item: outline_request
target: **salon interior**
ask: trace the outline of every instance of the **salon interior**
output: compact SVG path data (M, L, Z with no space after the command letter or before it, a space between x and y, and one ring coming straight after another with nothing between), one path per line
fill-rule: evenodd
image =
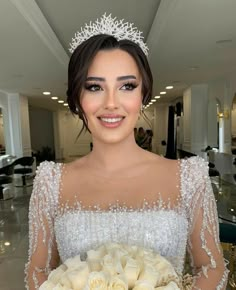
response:
M137 128L151 129L153 133L151 152L173 159L184 158L199 155L209 162L209 173L218 208L220 228L220 236L225 256L229 261L230 275L227 289L236 289L236 31L236 0L162 0L130 1L90 0L65 1L49 0L0 0L0 200L0 290L24 290L24 266L27 258L28 240L28 207L36 168L41 161L48 160L59 162L69 162L90 152L91 148L91 137L89 133L82 134L77 141L77 136L82 126L81 120L72 116L66 102L67 78L67 68L70 56L69 45L78 28L101 17L105 13L133 23L143 32L143 37L149 48L148 57L154 77L153 100L143 109L150 122L146 122L141 115L137 123ZM225 231L224 224L229 225Z

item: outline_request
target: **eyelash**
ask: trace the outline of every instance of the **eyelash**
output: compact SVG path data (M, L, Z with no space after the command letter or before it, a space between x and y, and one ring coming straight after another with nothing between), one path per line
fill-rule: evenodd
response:
M88 84L85 84L85 89L92 92L98 91L102 90L101 86L97 84L93 83L95 84L90 84L92 83Z
M85 89L89 91L94 92L103 90L101 86L100 85L95 83L93 84L89 83L91 84L85 84ZM120 89L122 90L133 91L136 87L137 89L138 84L130 82L128 82L123 85L122 85ZM124 88L126 89L123 89Z
M138 85L136 83L128 82L129 83L125 83L121 88L126 87L126 89L124 90L132 91L136 88L137 88Z

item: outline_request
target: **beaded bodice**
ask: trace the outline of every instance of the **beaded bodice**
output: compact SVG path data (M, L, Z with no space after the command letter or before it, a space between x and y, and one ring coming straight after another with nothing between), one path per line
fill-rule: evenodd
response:
M64 261L68 258L80 254L82 258L87 251L107 242L125 243L154 249L169 260L174 266L178 274L183 272L186 250L189 252L192 262L193 271L198 272L198 277L205 276L209 268L216 268L216 258L221 252L218 235L218 222L215 201L208 175L208 168L205 162L198 157L180 161L179 172L180 178L179 201L175 206L164 203L160 195L157 201L151 204L144 200L142 207L137 209L118 204L113 204L106 210L102 209L97 205L93 205L89 208L84 208L79 199L73 208L59 205L60 185L62 170L62 164L56 164L52 162L43 162L38 169L31 199L29 212L30 234L29 261L26 267L26 274L32 257L37 250L39 234L41 235L43 243L47 248L47 259L45 267L36 267L33 277L36 290L38 286L37 272L43 271L48 274L51 268L53 252L56 246L61 260ZM196 244L192 236L194 236L196 223L198 228L197 236L200 244L199 253L208 257L208 263L200 266L202 270L199 273L199 265L195 264L195 258L193 250ZM227 270L225 270L223 277L218 281L216 289L224 289L224 285L227 278ZM209 234L211 238L212 247L207 241Z
M169 259L173 264L178 272L182 272L183 268L187 239L188 225L186 216L173 210L161 209L157 211L157 208L149 209L143 209L139 211L133 210L128 210L122 207L115 210L103 211L96 210L90 211L77 210L73 212L69 212L60 216L55 219L55 234L61 259L63 261L78 254L82 254L91 249L108 242L116 242L140 246L153 249Z

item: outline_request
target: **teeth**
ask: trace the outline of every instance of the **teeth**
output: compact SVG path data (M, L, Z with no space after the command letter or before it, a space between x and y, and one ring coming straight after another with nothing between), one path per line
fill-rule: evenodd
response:
M104 122L113 123L121 121L123 118L99 118Z

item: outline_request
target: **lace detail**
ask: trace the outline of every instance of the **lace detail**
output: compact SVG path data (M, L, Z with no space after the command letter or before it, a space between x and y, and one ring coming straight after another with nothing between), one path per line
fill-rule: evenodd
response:
M50 272L53 256L53 252L57 247L61 261L78 254L84 255L90 249L110 241L126 243L154 249L167 258L174 266L178 274L183 272L186 247L190 255L195 276L194 281L195 289L224 289L226 283L228 271L225 269L220 280L210 273L217 267L221 257L221 250L219 244L219 237L218 222L215 201L208 175L208 166L199 156L185 160L179 161L180 187L180 195L177 203L174 207L170 201L164 202L160 194L155 202L144 201L138 209L122 204L118 201L114 204L110 204L105 211L99 204L85 207L81 201L76 200L74 204L68 203L60 204L60 185L63 168L62 164L57 164L46 162L40 165L37 174L31 199L29 216L30 224L30 234L29 261L26 266L26 275L29 271L33 277L35 287L37 290L37 274L34 267L45 268L44 273ZM47 259L43 265L35 265L33 261L34 254L38 251L40 240L40 234L43 238L43 244L46 248ZM212 284L215 278L214 287L199 288L200 283L207 285L209 280ZM203 256L207 254L208 259L204 258L199 266L198 256ZM26 282L30 281L30 277L26 277ZM32 274L30 268L34 269Z

